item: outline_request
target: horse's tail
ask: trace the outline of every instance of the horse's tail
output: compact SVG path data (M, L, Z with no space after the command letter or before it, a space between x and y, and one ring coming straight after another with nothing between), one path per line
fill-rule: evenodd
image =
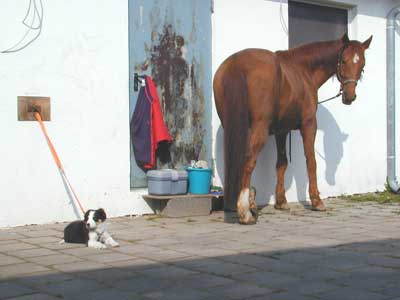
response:
M246 78L244 73L233 66L225 74L223 83L224 95L223 123L224 125L224 160L225 165L224 196L224 207L225 211L232 211L236 210L236 205L240 189L246 152L249 126L249 115Z

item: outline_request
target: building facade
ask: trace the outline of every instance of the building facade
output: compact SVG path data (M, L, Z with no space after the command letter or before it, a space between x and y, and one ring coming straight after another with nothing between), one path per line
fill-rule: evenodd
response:
M130 141L129 123L136 94L132 90L132 73L137 72L155 74L153 68L147 69L147 64L154 64L155 54L160 55L163 38L174 30L174 43L172 66L183 63L182 71L172 80L173 84L186 77L176 95L188 99L202 99L203 107L191 106L190 110L201 116L201 124L195 119L186 118L179 135L186 137L183 141L191 141L190 132L185 126L198 126L203 139L189 145L199 144L193 158L205 158L213 167L215 184L220 185L223 180L223 132L213 104L211 82L213 74L225 58L237 51L247 48L263 48L275 51L289 48L292 16L290 11L299 1L255 0L175 0L150 1L160 8L156 10L145 0L42 1L43 11L40 35L26 48L14 53L0 53L0 129L2 140L0 151L0 188L1 194L0 227L66 221L78 218L37 123L17 121L17 96L47 96L51 98L51 120L46 125L73 186L87 208L104 207L109 216L133 215L153 213L152 209L141 197L146 193L145 182L135 185L143 174L133 166ZM340 101L331 101L318 108L318 131L315 145L319 188L323 197L383 190L386 179L386 16L393 7L400 5L399 1L346 0L336 1L314 1L300 1L312 7L319 6L345 11L347 31L351 39L363 41L373 34L372 45L366 53L365 73L357 88L358 98L352 106L342 105ZM27 29L22 23L30 1L2 0L0 12L0 51L9 49L23 37ZM257 189L257 203L262 204L274 201L276 152L274 139L270 137L259 158L252 182ZM287 197L289 201L307 201L308 182L301 138L295 131L292 135L292 158L286 174ZM337 80L332 78L320 89L319 96L322 100L336 94L339 88ZM133 36L131 32L148 25L145 37ZM175 106L170 110L185 114L186 107ZM25 40L33 40L38 31L31 30ZM194 81L197 93L193 89L187 90ZM304 35L312 39L312 33Z

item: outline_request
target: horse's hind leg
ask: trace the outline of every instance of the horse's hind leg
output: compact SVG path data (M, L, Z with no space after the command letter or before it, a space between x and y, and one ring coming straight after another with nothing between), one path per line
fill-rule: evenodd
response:
M287 210L289 209L285 195L285 191L284 180L285 173L288 164L286 150L286 142L287 132L280 132L275 134L276 143L277 151L277 161L276 165L277 177L276 191L275 194L276 198L275 207L276 209Z
M239 218L239 222L242 224L254 224L257 220L257 209L255 199L255 192L250 190L250 186L251 176L256 164L257 158L267 139L268 135L268 127L265 121L259 121L257 122L253 122L251 127L248 141L244 167L239 196L237 202L237 210Z

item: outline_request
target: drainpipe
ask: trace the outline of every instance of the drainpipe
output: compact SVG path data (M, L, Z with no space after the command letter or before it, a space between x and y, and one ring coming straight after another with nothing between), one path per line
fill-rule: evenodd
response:
M395 145L396 147L395 138L396 132L395 128L396 124L395 99L395 30L396 20L400 13L400 6L396 6L390 11L387 17L387 182L392 192L400 193L400 186L396 176L396 160Z

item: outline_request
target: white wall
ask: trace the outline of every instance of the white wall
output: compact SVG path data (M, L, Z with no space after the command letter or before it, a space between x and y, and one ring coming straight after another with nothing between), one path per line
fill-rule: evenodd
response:
M53 1L43 0L45 7L43 34L30 47L16 54L0 54L0 130L2 142L0 149L0 227L28 224L72 220L76 217L48 148L36 122L17 122L17 95L39 95L51 97L52 121L46 124L70 179L86 208L104 207L110 216L149 213L153 212L141 198L145 190L130 191L129 174L128 15L128 0L75 0ZM358 15L352 22L352 37L364 40L374 33L374 39L368 52L364 81L358 86L358 100L349 108L338 103L327 103L318 113L320 125L316 143L319 185L323 196L383 189L386 171L385 72L385 16L393 1L360 1L357 9ZM280 24L280 1L264 0L215 0L215 13L213 17L213 73L224 58L236 51L250 47L259 47L274 50L287 48L287 37ZM8 48L21 38L26 30L21 23L30 0L2 0L0 12L0 50ZM253 179L258 191L258 200L261 204L272 198L275 182L275 143L272 137L261 154ZM306 199L307 179L301 141L298 135L293 135L293 160L288 169L286 179L289 200L293 201ZM223 174L222 135L218 119L214 110L213 119L216 183ZM321 91L321 98L337 93L338 85L335 81ZM287 23L287 5L283 0L282 11Z
M130 192L129 183L129 105L128 82L128 4L126 0L86 0L50 1L44 0L44 24L42 34L31 46L16 54L0 54L0 129L2 142L0 149L0 227L25 224L71 220L76 218L63 184L46 143L36 122L17 122L17 95L39 95L51 97L51 121L46 124L71 182L86 208L104 207L110 216L125 215L135 213L152 212L139 195L145 191ZM25 31L22 22L30 0L2 0L0 12L0 50L9 48L21 38Z
M395 3L391 1L368 1L339 1L353 6L349 14L349 28L350 38L364 41L373 33L371 48L367 51L365 74L357 89L358 97L353 106L345 106L338 100L321 105L318 110L318 131L315 146L318 169L317 173L320 192L322 197L382 190L386 179L386 60L386 14ZM280 13L282 10L284 20L288 23L287 1L275 1L253 0L244 1L236 0L215 0L213 48L215 59L213 65L213 73L226 57L235 52L244 48L257 47L273 50L286 49L288 45L288 38L282 29ZM302 201L308 199L308 180L301 137L297 131L292 136L292 160L285 175L288 201ZM275 166L276 159L275 140L271 137L258 158L252 184L257 188L257 203L262 204L273 200L276 181ZM217 175L214 182L219 185L223 178L223 142L219 119L214 111L213 127L215 133L214 150L216 155ZM327 82L319 91L320 99L324 99L337 94L340 84L334 79Z

